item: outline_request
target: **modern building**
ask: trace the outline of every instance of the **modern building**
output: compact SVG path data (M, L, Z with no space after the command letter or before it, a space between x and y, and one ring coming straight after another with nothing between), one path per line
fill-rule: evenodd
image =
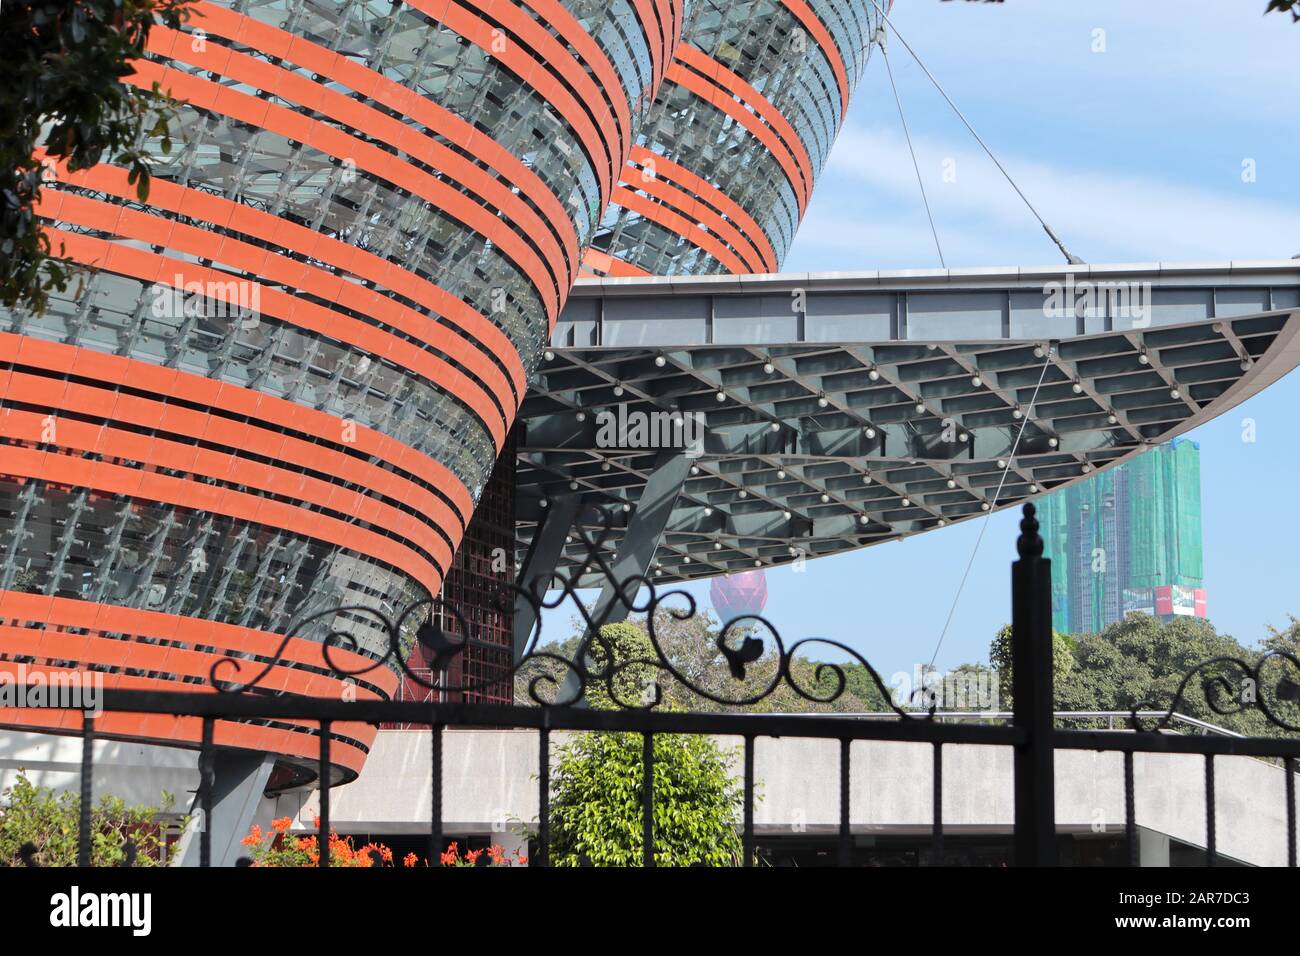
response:
M1201 520L1199 444L1176 438L1171 443L1150 447L1145 453L1116 468L1044 497L1038 507L1046 555L1053 559L1053 606L1055 630L1068 634L1096 633L1134 611L1168 620L1176 616L1206 617Z
M840 553L966 520L1084 478L1217 415L1300 364L1300 271L1293 262L807 275L748 275L779 269L869 53L877 7L840 0L405 0L378 7L339 0L203 0L183 31L157 26L131 83L166 88L179 102L171 154L160 156L146 201L116 166L55 171L38 207L56 249L86 267L85 281L40 315L0 313L0 669L98 672L110 688L202 691L257 679L253 693L510 699L509 668L537 634L531 608L501 602L502 590L564 575L589 588L612 620L623 613L574 532L603 524L614 569L671 583ZM218 789L231 799L310 785L320 742L316 724L216 721ZM202 739L202 721L105 713L94 728L104 743L192 748ZM1111 304L1058 316L1047 289L1065 282L1152 290L1144 321ZM599 419L614 410L678 420L694 445L602 435ZM356 779L377 736L373 725L331 726L334 781ZM0 712L0 724L24 733L79 733L80 714L16 709ZM409 639L426 612L466 643L446 661ZM398 674L394 651L409 655L415 681Z
M850 95L864 70L878 18L871 3L851 0L735 0L722 3L688 2L684 30L664 80L583 262L591 274L619 276L769 273L779 271L848 107Z
M867 56L875 14L846 0L475 0L405 0L379 6L342 0L202 0L182 31L156 25L130 83L167 90L179 103L170 155L160 154L147 200L139 200L125 170L107 164L77 172L54 168L38 209L56 250L87 268L86 280L39 315L0 313L0 666L99 670L111 688L197 689L259 677L263 692L418 696L429 690L376 663L391 650L384 623L415 600L444 596L435 613L473 642L441 676L439 693L508 700L513 620L495 592L513 577L516 477L512 429L586 255L591 271L767 271L779 267ZM299 785L312 775L316 728L218 721L214 738L274 788ZM102 736L195 745L200 723L112 714L96 725ZM375 735L373 726L335 727L335 777L354 778ZM23 711L0 713L0 723L59 732L70 716ZM332 657L357 677L346 683L321 655L321 641L341 627L355 643ZM412 670L435 670L417 646Z

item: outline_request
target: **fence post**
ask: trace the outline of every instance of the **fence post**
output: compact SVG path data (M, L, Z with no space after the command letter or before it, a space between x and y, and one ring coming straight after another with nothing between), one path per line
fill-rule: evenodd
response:
M1057 864L1054 805L1051 571L1049 559L1042 558L1043 546L1033 503L1026 503L1017 548L1020 559L1013 563L1012 654L1013 725L1025 733L1025 739L1014 750L1015 860L1016 866L1053 866Z

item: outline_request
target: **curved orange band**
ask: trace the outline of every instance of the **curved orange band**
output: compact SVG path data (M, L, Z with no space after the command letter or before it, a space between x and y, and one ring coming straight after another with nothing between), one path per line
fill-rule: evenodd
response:
M384 357L430 381L439 383L476 413L501 448L508 420L479 385L455 367L412 344L345 315L256 282L242 279L258 292L260 311L296 326L347 343L373 355ZM119 243L48 227L45 232L62 246L65 255L72 260L155 284L180 288L198 281L215 298L224 299L223 284L232 281L232 275L182 260L135 249ZM144 242L173 243L189 227L168 223L172 236L161 236L146 229L134 234L127 219L121 226L102 218L98 223L80 222ZM211 247L198 243L194 255L212 254ZM293 285L309 287L306 277ZM50 193L52 197L73 198L66 194ZM57 203L53 212L41 215L58 215ZM453 334L444 331L445 343Z
M469 122L432 100L334 51L251 17L241 16L228 8L202 0L194 6L195 20L202 19L205 30L292 62L350 88L395 111L400 115L410 117L493 168L539 207L552 227L562 234L570 261L577 258L579 240L563 202L538 175L519 159Z
M114 712L101 714L95 721L95 736L101 739L127 739L167 746L199 745L202 739L202 718ZM314 763L319 757L318 738L310 734L317 725L286 721L304 727L301 732L218 719L213 724L214 746L289 756ZM81 735L84 717L78 711L23 707L0 709L0 726L46 733ZM332 724L331 763L347 771L344 781L356 778L378 731L371 725L352 723ZM103 674L104 689L175 691L189 686L119 674ZM28 677L38 670L48 675L69 673L69 669L28 665L24 671ZM367 749L363 751L347 741L338 739L341 734L361 742ZM0 662L0 671L14 673L19 665Z
M632 182L626 178L622 181L628 189L642 192L659 200L663 204L678 211L690 221L707 227L709 231L706 235L713 234L726 243L743 262L744 272L755 273L764 271L762 261L756 249L740 231L717 211L697 196L658 177L656 165L656 175Z
M271 658L279 653L281 659L314 667L329 668L320 642L294 636L286 641L281 634L211 620L70 598L0 590L0 619L42 624L67 629L126 635ZM361 683L375 685L384 695L396 692L398 676L385 665L359 676L357 690L372 695ZM330 647L331 660L340 668L358 672L373 665L372 659L340 647ZM265 666L256 661L234 659L240 670L230 664L230 682L248 680ZM281 687L278 679L268 687Z
M320 643L292 636L286 643L281 635L207 620L45 595L0 591L0 618L8 622L39 623L43 628L6 628L5 647L11 647L10 631L20 631L13 639L37 640L28 653L68 660L88 642L105 640L66 630L81 630L141 637L269 658L282 650L282 660L327 668ZM318 738L303 732L231 721L216 721L214 736L215 744L314 759L319 755ZM159 715L103 713L95 721L98 736L156 740L163 744L201 741L201 719ZM80 734L83 717L76 711L16 708L0 710L0 724ZM321 696L338 697L344 688L342 679L284 666L273 666L258 686L292 693L302 683ZM161 650L167 654L158 670L188 670L185 649L111 640L120 650L114 663L123 668L150 670ZM347 722L334 725L335 734L360 742L362 749L342 739L332 740L331 757L336 764L358 771L377 732L372 725ZM96 674L105 689L163 690L216 693L210 682L185 683L118 672ZM385 665L359 675L354 685L358 697L375 698L371 684L387 697L397 690L398 676ZM235 682L262 672L264 663L221 654L204 654L208 667L195 676L208 677L211 664L221 659L233 661L217 675ZM374 664L372 660L341 648L331 648L332 660L341 668L358 672ZM73 669L28 663L24 673L67 674ZM0 661L0 670L17 675L18 664ZM314 732L315 724L285 720Z
M213 665L220 656L209 652L141 642L126 642L116 639L49 629L17 627L0 624L0 643L6 655L42 657L85 665L109 666L115 669L166 673L199 678L206 683L211 679ZM257 686L298 695L338 698L342 682L337 678L281 664L272 664ZM232 658L230 675L217 671L218 678L235 683L238 679L232 665L240 663L247 675L260 674L266 665L245 659ZM357 698L380 699L380 695L366 687L357 685ZM198 686L190 682L183 682L188 686Z
M802 217L807 203L806 184L793 156L768 125L749 109L735 99L732 95L699 74L686 69L679 63L673 62L667 72L667 80L676 83L727 114L743 126L766 147L784 171L794 193Z
M459 517L446 503L425 488L393 472L319 444L260 427L157 400L23 372L0 370L0 397L54 410L107 418L141 428L158 429L238 451L246 451L287 464L338 477L387 498L408 504L447 536L446 549L460 538ZM186 446L177 449L177 458L169 459L168 467L185 468L194 448ZM0 415L17 412L10 409L0 409Z
M632 120L621 79L606 54L588 31L567 8L555 0L525 0L526 4L540 15L541 25L534 21L534 27L523 38L551 62L558 56L573 58L563 46L555 41L541 24L553 30L576 51L581 59L580 63L595 74L602 93L612 104L619 127L618 157L625 158L632 142ZM493 16L500 16L501 4L488 1L485 7Z
M0 408L0 435L32 444L55 444L62 448L135 462L262 491L354 517L412 543L433 559L441 577L450 566L452 555L450 547L428 525L409 514L366 495L293 471L241 458L238 454L223 453L170 439L151 437L127 430L11 408ZM52 442L41 437L47 426L52 426L57 437ZM305 514L315 514L313 510L303 509ZM195 482L191 477L176 480Z
M601 205L605 205L619 162L612 114L607 114L600 131L576 96L555 78L550 66L528 54L522 43L500 42L502 38L500 31L454 0L405 0L408 4L493 55L523 79L570 124L587 151L601 189ZM577 76L582 71L567 53L555 67L573 90L587 89L589 99L595 99L594 86L587 77L585 83ZM518 27L517 18L526 16L506 2L492 6L492 16L506 13L510 23ZM494 40L501 49L493 51Z
M651 61L651 90L657 90L667 56L667 34L672 28L672 9L665 10L663 2L654 2L652 6L651 0L630 0L645 38ZM670 19L665 21L664 16L666 12ZM643 91L632 91L637 95Z
M782 4L796 16L818 44L830 65L835 76L841 99L841 126L847 116L849 100L849 84L843 59L833 38L824 24L805 0L779 0Z
M649 272L627 261L592 248L588 247L584 255L583 267L587 275L619 277L648 276Z
M485 25L488 17L498 21L521 43L512 43L506 38L505 49L528 47L535 53L534 61L546 72L560 75L572 89L574 102L583 112L594 115L597 126L602 133L604 146L616 172L630 143L629 129L620 131L610 103L587 71L587 66L579 61L540 24L512 2L505 0L448 0L446 12L440 19L449 26L463 13ZM539 71L534 70L528 81L535 89L541 90ZM483 47L502 59L502 53L489 42ZM572 122L572 117L561 110L561 114ZM563 89L557 82L556 89Z
M514 413L513 390L501 370L478 347L432 323L420 313L385 296L316 267L230 237L215 236L205 229L81 195L57 191L43 191L41 200L34 208L38 215L78 225L94 227L127 238L133 238L205 258L311 294L364 315L374 317L420 341L433 343L465 369L480 377L501 407L492 411L497 415ZM238 216L232 216L231 228L238 228ZM473 385L486 396L483 385ZM431 355L436 362L445 364L445 360Z
M205 79L184 70L143 59L134 62L135 72L124 80L147 90L156 82L172 96L194 105L308 145L341 161L351 160L357 167L424 199L505 251L541 292L548 317L557 312L563 295L559 284L536 253L511 227L455 188L382 149L348 133L290 109ZM323 88L316 86L317 100L303 104L315 108L323 96ZM422 136L406 126L407 136L422 140Z
M74 456L9 445L1 466L4 474L93 489L103 493L164 503L199 511L212 512L298 534L380 561L407 574L433 594L438 594L443 577L433 564L398 542L345 521L244 492L101 461L88 461Z
M238 385L150 363L60 343L46 341L0 331L0 360L82 377L105 383L129 383L133 388L224 411L309 435L334 448L342 447L341 420L325 412ZM445 495L459 514L461 529L467 524L474 509L473 500L463 482L437 460L377 430L358 424L349 447L419 478ZM459 532L453 537L453 547L459 540Z
M473 191L501 212L506 223L517 225L517 237L535 258L538 252L526 243L530 239L537 243L549 266L551 284L558 288L564 285L572 264L544 218L505 185L486 174L470 160L397 119L302 75L212 42L196 50L185 35L159 25L149 33L149 51L270 93L282 101L297 102L364 135L377 139L445 174ZM467 225L478 227L485 220L500 221L479 209L479 223L472 223L453 209L451 213Z
M760 92L740 76L720 62L706 55L689 44L681 44L675 54L676 59L709 77L717 85L737 98L774 130L794 159L801 172L806 199L811 197L814 179L811 160L804 144L793 126L779 110Z
M747 211L717 186L670 159L637 145L632 151L631 162L644 167L646 162L653 160L658 178L674 183L687 192L695 194L707 205L720 212L733 222L759 253L762 264L761 271L776 272L779 265L776 253L765 232Z
M255 208L199 190L156 178L150 181L149 206L249 235L320 261L394 291L437 312L471 335L475 343L484 353L497 356L507 368L518 401L526 389L525 373L514 346L502 331L460 299L416 275L372 253ZM69 172L62 166L56 167L57 180L135 201L135 187L129 183L127 170L101 163L85 171ZM414 325L397 326L422 342L432 339L437 321L415 312ZM488 382L494 377L485 367L482 373L467 361L468 366ZM381 312L391 307L370 303ZM386 297L378 296L381 302L392 302ZM412 311L406 308L400 314L406 316Z
M619 186L614 193L613 200L623 207L633 211L683 237L707 252L735 274L744 274L750 271L744 262L730 249L709 233L664 205Z

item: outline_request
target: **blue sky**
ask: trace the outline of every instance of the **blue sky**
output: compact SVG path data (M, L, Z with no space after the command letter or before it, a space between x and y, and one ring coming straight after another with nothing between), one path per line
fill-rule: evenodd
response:
M1261 16L1265 0L1228 3L1199 0L976 3L898 0L890 17L1073 253L1092 263L1282 258L1300 254L1300 30L1282 15ZM1219 629L1251 644L1300 611L1300 512L1293 495L1300 484L1299 375L1294 373L1267 391L1188 435L1201 442L1208 615ZM886 675L930 661L980 530L978 521L808 564L805 572L769 570L767 614L786 640L822 635L853 646ZM874 53L785 267L789 272L934 267L938 262L883 62ZM949 267L1059 263L1059 253L896 39L891 37L889 54ZM990 638L1009 617L1009 577L1018 513L993 514L936 664L943 668L986 658ZM1255 420L1256 442L1242 441L1245 418ZM947 159L955 160L956 182L942 181ZM1243 182L1243 161L1253 160L1254 182ZM547 637L565 629L548 614ZM707 585L690 588L708 606Z

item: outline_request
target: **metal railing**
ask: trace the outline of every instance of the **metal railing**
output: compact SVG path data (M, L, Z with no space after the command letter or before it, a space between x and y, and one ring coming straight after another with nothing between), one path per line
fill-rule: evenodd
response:
M943 779L945 746L969 743L1013 748L1014 860L1019 865L1054 865L1057 861L1053 754L1059 750L1113 751L1123 753L1126 858L1132 866L1139 862L1134 792L1134 753L1199 754L1205 763L1206 861L1216 863L1215 760L1224 756L1246 756L1281 759L1286 772L1287 861L1296 866L1295 774L1300 738L1246 737L1176 710L1195 676L1202 675L1207 696L1228 686L1223 669L1243 673L1261 687L1264 662L1216 658L1188 672L1167 710L1053 711L1050 564L1043 557L1032 505L1027 505L1013 571L1012 667L1014 708L1008 712L909 711L894 706L885 714L787 714L663 712L652 702L620 700L616 685L628 662L595 662L610 650L583 605L588 630L571 660L537 648L540 631L522 660L551 668L527 684L534 706L414 701L321 699L256 691L256 683L233 684L213 678L213 689L203 693L109 690L102 697L103 712L190 717L202 722L197 803L206 821L213 821L215 736L219 721L272 722L274 726L307 725L318 743L319 847L326 847L331 828L332 747L340 724L401 724L428 728L431 735L429 861L436 861L443 850L444 731L457 727L528 728L537 731L538 818L533 866L550 864L551 737L556 730L635 733L643 737L641 798L643 864L655 866L654 736L658 734L725 735L743 739L742 866L755 865L755 741L762 737L817 738L839 742L838 863L852 864L852 743L875 740L930 744L933 756L932 860L944 860ZM653 621L659 599L649 581L623 582L618 596L630 607L640 587L651 597L634 609L646 612L650 639L658 659L632 662L662 671L701 696L733 707L758 702L783 683L810 702L832 703L845 688L844 673L834 664L821 664L835 691L806 686L791 665L805 640L786 647L767 622L778 655L778 670L762 692L733 700L692 684L661 652ZM95 717L83 716L78 863L89 866L91 858L91 795L94 776ZM752 634L728 626L717 636L717 648L739 681L759 655ZM1070 719L1126 721L1128 730L1060 728L1056 723ZM887 701L888 692L874 669L853 648L816 638L863 665ZM599 684L609 693L612 710L580 706L585 690ZM1253 703L1280 729L1297 732L1263 696ZM411 677L398 646L404 616L390 627L395 664ZM200 866L212 863L211 824L200 831ZM596 540L591 542L592 559L615 581ZM329 645L347 639L335 631L325 642L327 661ZM542 607L542 598L520 587L518 592ZM1280 657L1300 670L1295 658L1275 652L1263 658ZM1169 732L1175 725L1198 730L1195 734ZM319 853L319 866L330 866L330 853ZM439 687L444 695L472 689ZM555 701L565 687L574 695ZM575 596L567 585L560 598Z
M1171 713L1155 710L1122 711L1114 710L1079 710L1061 711L1053 711L1054 721L1058 723L1076 720L1107 720L1107 730L1128 730L1132 727L1116 726L1116 722L1123 723L1136 719L1157 720L1167 717L1172 724L1183 724L1205 733L1224 736L1241 737L1245 735L1203 720L1176 712ZM934 710L932 720L939 722L987 722L1008 723L1014 719L1014 711L960 711ZM861 712L838 712L822 715L840 718L896 720L896 715L888 711ZM788 715L810 717L819 715L795 713Z

